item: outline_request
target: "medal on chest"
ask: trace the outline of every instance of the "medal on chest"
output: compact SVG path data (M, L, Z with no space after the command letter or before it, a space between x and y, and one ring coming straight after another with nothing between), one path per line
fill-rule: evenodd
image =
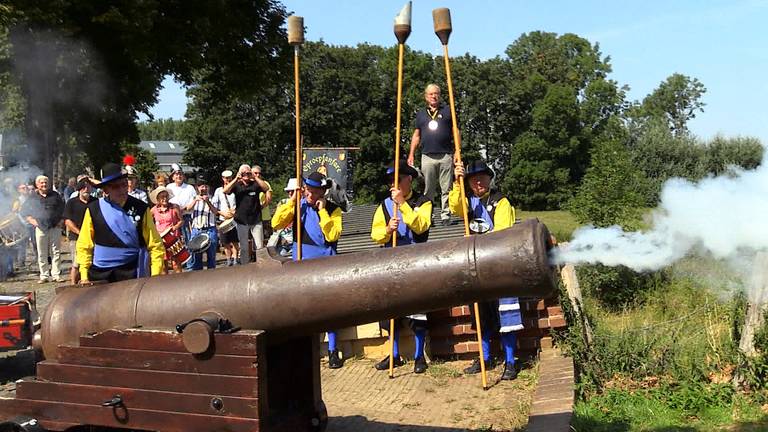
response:
M439 116L439 110L436 109L433 113L429 108L427 112L430 118L430 122L429 120L428 125L429 130L433 131L437 130L439 125L436 119L443 116Z

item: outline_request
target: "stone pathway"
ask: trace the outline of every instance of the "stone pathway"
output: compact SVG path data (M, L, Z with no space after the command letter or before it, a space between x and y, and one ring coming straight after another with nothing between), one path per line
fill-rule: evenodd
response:
M527 432L566 432L571 430L570 425L574 400L574 371L573 360L564 356L556 349L544 350L540 357L539 367L540 379L534 395L534 399L531 408Z
M509 431L523 431L527 422L528 412L536 382L536 369L524 369L516 381L497 381L504 367L498 367L488 373L490 389L483 392L479 375L465 376L460 371L471 362L463 361L431 364L426 374L413 375L411 362L395 371L395 379L389 379L387 372L374 370L374 360L352 360L347 362L342 369L330 370L323 364L322 376L323 396L330 418L328 432L408 432Z

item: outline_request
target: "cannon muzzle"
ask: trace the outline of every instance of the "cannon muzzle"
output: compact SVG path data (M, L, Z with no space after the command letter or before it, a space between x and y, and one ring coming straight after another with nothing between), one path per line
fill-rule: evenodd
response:
M357 253L296 262L283 262L264 254L253 264L211 271L193 272L125 281L112 284L67 288L60 292L46 310L42 325L42 346L46 358L56 358L58 346L62 344L77 345L80 335L114 328L153 327L173 328L178 324L211 313L224 317L240 328L265 330L268 334L291 337L473 302L507 296L547 297L555 288L555 276L548 257L551 242L547 227L535 220L528 220L509 229L484 235L444 240L395 248L385 248Z

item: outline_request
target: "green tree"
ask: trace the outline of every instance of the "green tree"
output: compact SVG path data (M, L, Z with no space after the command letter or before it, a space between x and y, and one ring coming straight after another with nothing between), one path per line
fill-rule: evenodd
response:
M140 148L136 143L123 143L121 146L121 153L124 155L130 155L134 156L136 162L133 166L139 179L139 183L142 187L147 188L151 185L154 179L154 174L160 170L155 154L147 150Z
M395 115L395 101L397 49L363 44L356 47L330 46L322 42L307 42L302 49L300 87L303 147L360 147L350 156L354 162L354 192L358 200L373 201L382 189L380 184L381 172L393 160ZM192 164L217 170L247 162L261 164L271 179L282 179L294 176L294 108L293 75L286 69L282 81L266 89L260 94L226 100L211 97L204 85L191 88L194 99L188 111L191 145L186 159ZM412 129L413 113L423 105L423 87L434 80L436 62L430 55L407 50L404 71L407 84L404 89L401 143L401 153L405 158Z
M29 140L36 145L43 164L47 170L59 151L59 141L69 133L88 154L95 166L118 157L120 141L137 141L135 121L137 111L148 114L149 108L157 102L158 89L163 78L168 75L186 85L209 85L211 94L222 97L235 93L253 93L276 78L274 71L284 68L289 59L283 26L286 13L282 5L271 0L236 2L197 0L171 0L160 2L128 2L113 0L94 2L72 1L47 3L45 7L23 0L9 0L0 12L3 22L8 24L16 74L27 102L26 130Z
M704 112L705 103L700 99L706 91L705 87L698 79L675 73L662 82L656 89L643 100L641 107L643 115L663 119L667 122L670 129L677 136L687 135L689 133L687 125L688 121L695 118L697 112Z
M705 149L704 164L707 173L714 175L719 175L725 172L729 166L737 166L746 169L753 169L759 166L763 158L765 148L758 139L750 137L740 137L728 138L718 135L705 144Z
M502 189L517 204L526 209L547 209L560 208L572 197L589 163L589 154L596 136L600 136L610 119L622 110L624 103L624 90L619 88L615 82L606 78L611 69L608 57L603 57L597 44L593 45L584 39L572 34L559 35L543 32L531 32L522 36L506 49L509 60L509 83L504 96L510 109L506 119L511 125L505 127L499 143L512 143L508 161L501 159L499 168L504 175L501 182Z
M137 124L139 139L143 141L150 140L183 141L187 139L189 134L187 130L188 124L183 120L177 120L170 118L166 119L158 119L141 122Z
M592 151L591 164L574 198L569 203L569 209L580 223L589 223L599 227L619 225L631 230L639 227L641 220L641 208L644 204L643 196L638 192L636 186L642 180L642 174L632 162L624 143L627 139L626 130L615 120L609 130L596 140L596 144Z

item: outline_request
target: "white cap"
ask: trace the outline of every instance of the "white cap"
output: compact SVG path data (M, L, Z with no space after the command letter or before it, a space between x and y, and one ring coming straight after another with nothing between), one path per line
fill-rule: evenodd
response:
M177 163L174 163L171 165L172 173L179 172L183 172L181 168Z
M221 172L221 176L224 177L231 177L233 176L233 172L230 170L225 170Z
M287 191L292 191L298 189L298 186L296 178L289 178L286 186L284 190Z

